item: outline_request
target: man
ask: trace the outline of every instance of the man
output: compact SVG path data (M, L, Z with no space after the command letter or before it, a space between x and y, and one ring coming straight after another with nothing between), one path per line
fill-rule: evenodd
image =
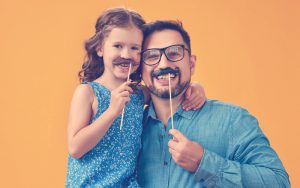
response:
M188 34L182 27L180 23L169 21L157 21L145 25L144 40L142 56L143 66L142 76L145 83L151 92L152 102L149 106L144 117L144 129L142 137L142 148L138 163L138 180L142 187L164 188L169 187L173 188L200 187L251 187L255 188L262 187L290 187L289 177L275 151L271 148L267 139L259 127L257 120L245 110L240 107L213 100L207 100L201 109L194 111L182 111L181 103L183 99L183 94L189 84L195 68L196 58L191 52L190 39ZM171 129L172 125L170 116L169 93L169 77L171 82L174 125L175 129Z

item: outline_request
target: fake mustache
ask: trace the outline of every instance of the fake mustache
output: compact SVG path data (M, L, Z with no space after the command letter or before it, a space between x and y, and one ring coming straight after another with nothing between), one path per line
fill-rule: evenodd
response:
M129 64L127 65L132 64L132 66L140 65L139 64L139 62L135 62L134 60L130 59L126 59L119 57L115 59L114 59L112 63L114 65Z
M151 74L152 77L157 77L161 75L170 74L168 73L176 75L180 73L180 71L178 67L174 69L170 68L161 69L157 71L153 71Z

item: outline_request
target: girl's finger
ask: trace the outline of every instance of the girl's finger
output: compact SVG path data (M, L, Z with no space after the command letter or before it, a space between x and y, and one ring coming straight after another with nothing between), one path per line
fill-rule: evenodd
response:
M130 98L128 97L126 98L124 98L124 104L126 105L130 102Z
M128 99L130 95L129 91L123 91L119 93L119 96L122 97L128 97Z
M192 109L195 110L199 109L203 104L204 103L200 103L200 104L194 106Z
M184 109L189 110L195 106L196 106L201 102L199 102L201 98L200 97L196 97L190 100L184 105Z
M185 98L188 99L190 98L192 90L192 88L193 87L189 86L185 93Z
M133 93L133 89L129 86L126 86L125 85L124 90L128 91L132 94Z

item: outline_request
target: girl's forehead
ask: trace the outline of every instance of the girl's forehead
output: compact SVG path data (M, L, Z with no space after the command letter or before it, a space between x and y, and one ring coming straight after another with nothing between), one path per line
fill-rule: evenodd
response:
M111 30L109 34L106 38L107 41L112 42L120 42L129 43L133 43L137 45L141 45L143 40L143 35L142 31L138 28L133 26L129 27L116 27Z

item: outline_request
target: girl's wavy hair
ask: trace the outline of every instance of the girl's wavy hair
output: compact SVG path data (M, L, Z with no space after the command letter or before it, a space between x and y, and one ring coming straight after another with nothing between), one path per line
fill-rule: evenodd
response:
M95 27L96 31L94 35L85 42L85 46L86 54L82 68L78 74L80 82L89 82L94 80L101 76L104 72L104 68L103 57L99 57L97 53L97 49L103 45L104 39L108 36L112 29L118 27L125 28L131 26L135 26L142 30L142 27L145 23L144 19L142 18L140 14L134 11L123 8L112 8L114 9L109 9L104 12L97 20ZM135 74L130 76L137 80L141 78L141 65Z

